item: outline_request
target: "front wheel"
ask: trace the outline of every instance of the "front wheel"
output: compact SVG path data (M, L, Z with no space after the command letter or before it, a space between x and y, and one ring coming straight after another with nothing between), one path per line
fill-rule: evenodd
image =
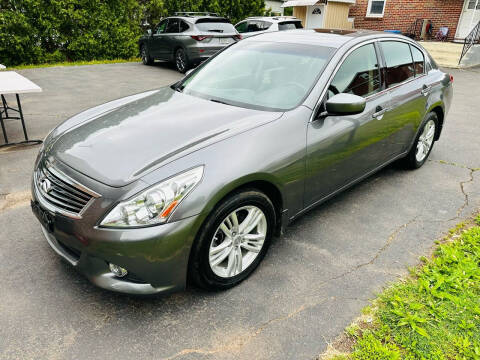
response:
M420 130L410 151L407 155L402 161L403 165L407 168L414 169L420 168L426 161L433 147L435 139L435 135L438 127L438 116L433 112L428 113L424 122Z
M176 50L175 55L175 64L176 68L180 73L184 73L189 70L190 64L187 56L184 49L180 48Z
M153 60L150 56L146 45L142 45L141 50L141 55L142 63L145 65L149 65L153 64L154 61Z
M200 231L192 250L189 271L190 278L198 286L211 290L221 290L235 286L248 277L255 269L262 260L266 253L272 237L275 226L275 209L269 198L264 194L256 190L247 190L235 194L222 202L212 213L208 218Z

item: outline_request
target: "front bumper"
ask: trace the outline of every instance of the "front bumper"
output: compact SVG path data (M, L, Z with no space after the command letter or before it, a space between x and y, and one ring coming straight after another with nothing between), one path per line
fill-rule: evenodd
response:
M39 218L44 236L53 250L94 284L105 289L117 292L142 295L179 291L185 289L190 249L196 233L198 216L194 216L170 223L143 228L119 229L102 228L97 226L88 226L81 220L73 219L45 208L38 199L39 195L33 185L32 198L32 208L39 207L51 220L51 226L45 226L45 222ZM109 262L118 265L128 270L127 277L118 278L109 269ZM38 214L38 210L34 209L34 213Z

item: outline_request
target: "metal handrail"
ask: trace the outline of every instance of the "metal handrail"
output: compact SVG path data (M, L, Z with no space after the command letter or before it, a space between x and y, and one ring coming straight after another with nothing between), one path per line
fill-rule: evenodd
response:
M469 50L473 45L480 43L480 21L479 21L465 38L463 47L461 55L458 64L460 65L461 61L464 56Z

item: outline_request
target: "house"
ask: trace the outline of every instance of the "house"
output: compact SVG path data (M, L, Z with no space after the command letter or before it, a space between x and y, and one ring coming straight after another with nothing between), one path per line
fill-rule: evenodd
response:
M284 2L284 0L265 0L265 9L271 9L272 16L273 15L284 15L284 8L281 6Z
M436 33L440 27L448 27L449 31L447 36L448 40L463 40L480 20L480 0L356 0L356 4L350 8L350 16L354 18L354 28L378 30L399 30L403 33L411 33L416 19L421 19L430 20L432 28L432 36Z
M301 19L304 27L310 29L326 28L345 29L351 29L353 25L352 21L349 20L349 7L355 4L355 0L291 0L286 2L281 6L286 7L293 7L293 16Z
M417 37L431 26L431 35L434 36L440 27L448 27L447 40L463 40L480 20L480 0L293 0L284 2L283 7L293 6L293 15L301 19L305 28L329 28L348 29L353 27L358 29L385 30L398 30L404 33L416 33Z

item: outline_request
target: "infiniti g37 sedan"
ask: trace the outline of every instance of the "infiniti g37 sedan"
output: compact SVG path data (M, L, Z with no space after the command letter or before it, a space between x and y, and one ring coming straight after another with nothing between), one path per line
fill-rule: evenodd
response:
M184 289L188 281L207 289L224 289L234 286L250 275L263 259L273 236L301 214L394 161L413 169L421 167L439 138L452 97L452 77L441 71L423 48L408 38L385 33L363 32L324 33L311 30L295 30L258 35L234 44L211 58L174 85L116 100L85 111L60 124L47 137L35 163L32 187L32 209L38 218L47 241L56 252L96 285L114 291L137 294L162 293Z

